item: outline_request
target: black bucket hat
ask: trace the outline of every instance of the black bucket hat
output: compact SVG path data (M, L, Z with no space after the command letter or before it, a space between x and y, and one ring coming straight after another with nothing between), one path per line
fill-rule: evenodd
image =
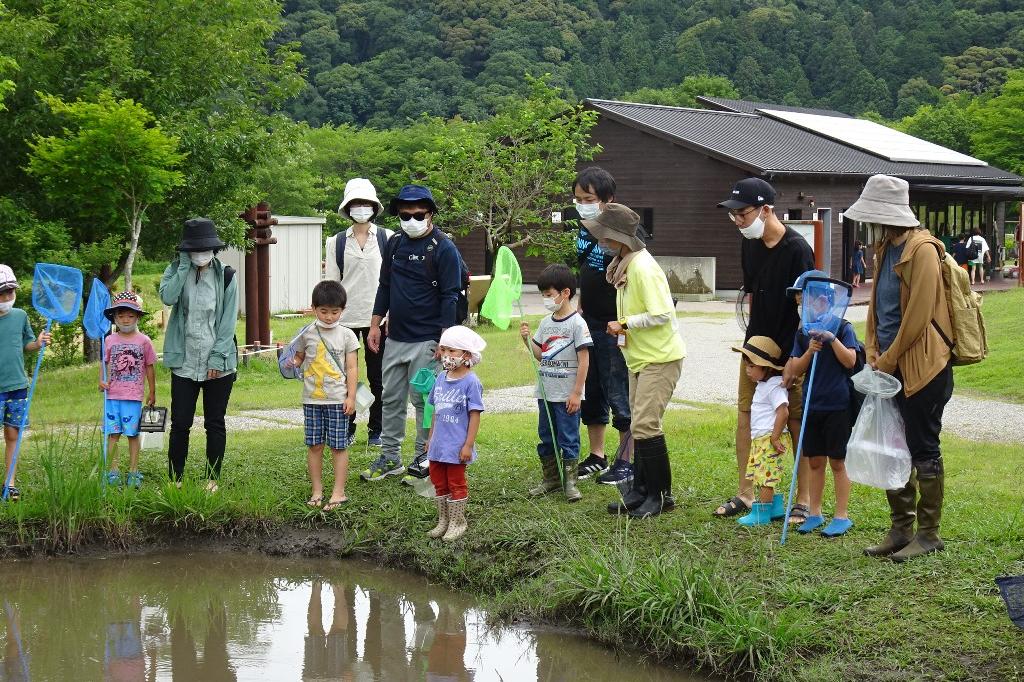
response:
M185 220L181 243L177 246L177 250L186 252L207 251L211 250L215 251L226 248L226 244L220 239L213 221L208 218L201 217Z

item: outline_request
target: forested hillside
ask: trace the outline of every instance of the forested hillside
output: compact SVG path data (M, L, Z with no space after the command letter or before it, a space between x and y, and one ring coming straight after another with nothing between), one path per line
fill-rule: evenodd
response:
M1006 69L1024 66L1024 0L995 0L698 0L694 2L643 0L285 0L285 27L274 40L300 42L308 83L302 95L288 105L291 115L315 125L329 122L393 126L421 114L478 119L490 114L501 97L525 92L524 72L553 74L552 82L574 97L616 97L641 88L662 88L679 84L686 75L707 74L728 76L743 97L794 104L823 106L857 114L873 111L892 119L912 114L921 104L940 102L940 92L981 92L999 84Z

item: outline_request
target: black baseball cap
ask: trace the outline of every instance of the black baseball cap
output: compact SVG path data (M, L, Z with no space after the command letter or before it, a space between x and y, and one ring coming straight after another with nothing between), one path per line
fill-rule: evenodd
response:
M776 193L773 187L767 182L759 178L751 177L737 182L733 187L730 198L718 204L719 208L737 209L749 206L761 206L774 204Z

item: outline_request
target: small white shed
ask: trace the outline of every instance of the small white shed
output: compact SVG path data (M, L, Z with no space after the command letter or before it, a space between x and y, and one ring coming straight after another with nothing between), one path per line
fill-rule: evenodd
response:
M293 312L310 306L312 289L321 281L322 265L323 229L326 219L321 217L273 216L279 223L271 229L278 242L270 247L270 314ZM236 269L239 286L239 312L245 316L245 255L240 251L231 247L220 253L218 257L223 263Z

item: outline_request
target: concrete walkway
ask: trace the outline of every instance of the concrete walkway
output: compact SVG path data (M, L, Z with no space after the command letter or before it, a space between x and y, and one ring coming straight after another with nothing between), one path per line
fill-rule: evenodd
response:
M732 317L685 316L680 318L680 332L687 346L688 353L681 378L674 392L675 398L696 403L735 404L738 378L738 354L731 351L731 346L742 343L743 335ZM967 439L1013 443L1020 443L1020 433L1024 432L1024 405L993 400L954 395L944 414L944 431ZM233 430L255 430L303 426L302 409L286 408L248 411L227 417L228 427ZM528 413L534 411L533 386L521 386L485 391L485 402L489 413ZM713 303L695 304L712 313L731 312L733 304ZM854 322L864 321L867 311L865 305L849 308L847 318ZM694 409L685 405L673 404L674 409ZM410 404L408 415L413 416Z

